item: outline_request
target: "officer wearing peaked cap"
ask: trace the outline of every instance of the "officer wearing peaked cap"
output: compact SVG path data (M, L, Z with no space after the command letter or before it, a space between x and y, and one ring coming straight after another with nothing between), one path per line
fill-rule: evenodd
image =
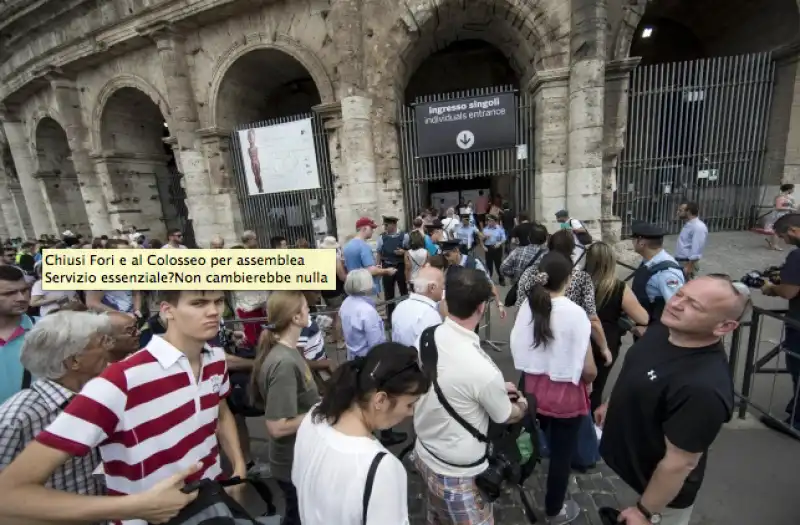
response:
M666 233L663 229L652 223L639 222L632 225L632 236L634 250L643 258L641 265L628 279L632 279L631 288L638 301L648 312L651 324L659 322L667 301L675 294L685 282L684 274L681 265L663 247L663 240Z

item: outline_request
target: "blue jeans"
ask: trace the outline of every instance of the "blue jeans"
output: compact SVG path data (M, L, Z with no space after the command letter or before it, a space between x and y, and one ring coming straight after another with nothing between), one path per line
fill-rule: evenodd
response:
M793 391L793 395L788 404L786 409L790 422L794 428L800 429L800 397L798 397L798 387L800 387L800 357L795 357L800 355L800 331L787 327L785 331L784 343L784 347L786 351L786 366L792 379Z

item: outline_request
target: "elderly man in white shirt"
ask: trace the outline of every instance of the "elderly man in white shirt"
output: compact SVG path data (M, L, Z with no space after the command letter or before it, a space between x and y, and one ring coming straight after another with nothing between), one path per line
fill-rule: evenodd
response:
M397 305L392 317L392 341L407 346L415 346L422 332L428 327L441 324L442 318L439 312L439 303L442 299L444 284L444 272L440 269L430 266L425 266L419 270L417 275L413 282L415 293L411 293L408 298Z

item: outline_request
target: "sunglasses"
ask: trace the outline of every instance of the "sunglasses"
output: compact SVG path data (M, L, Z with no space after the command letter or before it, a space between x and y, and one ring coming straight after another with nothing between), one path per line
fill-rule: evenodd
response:
M389 374L385 377L378 379L377 377L377 373L381 365L381 361L380 360L369 374L370 379L375 383L377 391L383 386L393 379L408 371L413 370L419 371L420 369L419 364L414 361L410 362L406 365L398 370Z

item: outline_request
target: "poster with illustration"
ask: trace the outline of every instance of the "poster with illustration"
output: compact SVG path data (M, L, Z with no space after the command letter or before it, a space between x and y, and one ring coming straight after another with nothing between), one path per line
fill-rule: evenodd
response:
M238 131L239 138L248 194L254 195L314 189L320 188L319 173L311 118L269 126Z

